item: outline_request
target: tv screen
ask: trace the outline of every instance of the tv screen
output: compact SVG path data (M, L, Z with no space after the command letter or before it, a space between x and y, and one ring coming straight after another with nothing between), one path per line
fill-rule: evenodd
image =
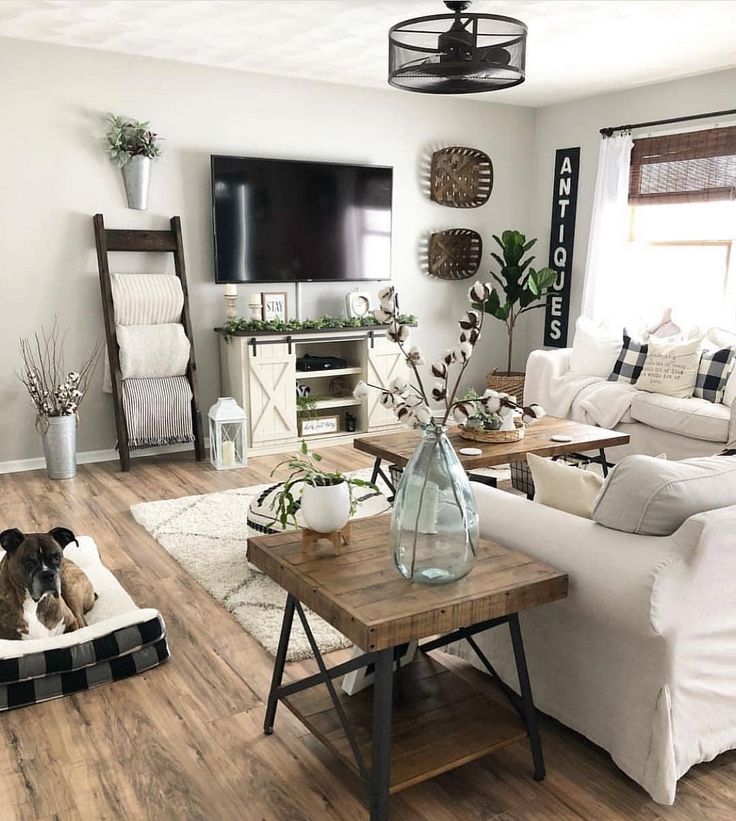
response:
M221 283L272 283L301 281L384 280L391 277L391 222L392 168L384 167L222 156L211 157L216 282Z

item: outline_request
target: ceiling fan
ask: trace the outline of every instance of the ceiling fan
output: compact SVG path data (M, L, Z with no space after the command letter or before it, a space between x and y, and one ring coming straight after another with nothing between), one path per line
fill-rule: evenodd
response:
M409 19L394 25L389 31L389 84L407 90L425 93L459 94L498 90L524 83L527 28L524 23L514 18L497 15L466 12L471 0L444 0L449 13Z

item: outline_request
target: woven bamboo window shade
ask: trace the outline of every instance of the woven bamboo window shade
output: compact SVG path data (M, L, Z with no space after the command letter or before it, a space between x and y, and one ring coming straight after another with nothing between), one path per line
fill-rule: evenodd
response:
M629 204L694 203L707 201L736 199L736 126L646 138L635 140L632 152L629 188Z

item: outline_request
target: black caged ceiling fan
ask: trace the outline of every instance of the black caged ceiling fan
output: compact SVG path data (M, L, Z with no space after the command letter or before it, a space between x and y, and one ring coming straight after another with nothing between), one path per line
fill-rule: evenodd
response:
M521 84L525 79L525 66L527 27L523 22L513 18L497 15L466 12L471 0L445 0L445 6L452 12L404 20L389 29L389 84L398 88L422 93L461 94L498 90Z

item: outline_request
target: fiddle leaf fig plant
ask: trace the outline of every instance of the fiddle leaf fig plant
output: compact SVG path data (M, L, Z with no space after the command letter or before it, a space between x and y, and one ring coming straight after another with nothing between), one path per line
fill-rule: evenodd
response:
M493 235L502 255L492 251L491 255L498 264L500 269L498 274L491 270L491 276L498 286L492 288L488 299L482 303L478 303L475 307L503 322L506 326L508 339L507 350L507 374L511 374L514 330L519 317L524 313L545 306L548 294L557 281L557 272L548 266L538 270L530 266L535 256L525 256L537 242L536 238L528 240L520 231L506 230L500 237Z

